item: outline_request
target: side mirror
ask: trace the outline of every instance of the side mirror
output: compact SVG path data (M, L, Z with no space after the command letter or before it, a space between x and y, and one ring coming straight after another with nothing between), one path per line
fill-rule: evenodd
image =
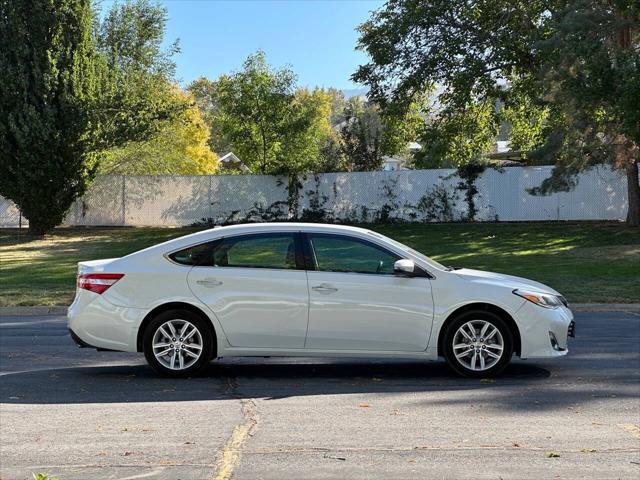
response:
M402 274L408 274L410 275L414 273L415 269L415 265L413 261L408 259L399 259L394 264L394 272Z

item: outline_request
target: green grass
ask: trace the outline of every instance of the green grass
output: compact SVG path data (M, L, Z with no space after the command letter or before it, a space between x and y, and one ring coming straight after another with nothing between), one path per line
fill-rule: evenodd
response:
M488 270L526 277L543 282L562 292L572 302L640 302L640 229L630 229L621 224L582 223L513 223L509 224L432 224L368 226L428 255L444 264ZM0 306L33 305L68 305L73 298L77 261L122 256L151 245L192 232L197 229L121 228L65 228L43 238L34 240L15 230L0 230Z

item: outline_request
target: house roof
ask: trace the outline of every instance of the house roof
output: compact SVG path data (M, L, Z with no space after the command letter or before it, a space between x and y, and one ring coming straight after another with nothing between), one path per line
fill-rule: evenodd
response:
M229 152L219 158L220 163L226 166L236 166L240 168L243 172L247 173L251 172L250 168L238 157L232 152Z

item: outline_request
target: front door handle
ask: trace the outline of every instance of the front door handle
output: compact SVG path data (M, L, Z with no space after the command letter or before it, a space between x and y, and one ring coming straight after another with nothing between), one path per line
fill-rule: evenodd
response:
M212 278L206 278L208 279L198 280L195 282L199 285L201 285L207 287L213 287L218 286L223 284L223 282L217 280Z
M338 289L334 287L332 287L325 285L320 285L312 287L312 290L317 291L323 293L330 293L338 291Z

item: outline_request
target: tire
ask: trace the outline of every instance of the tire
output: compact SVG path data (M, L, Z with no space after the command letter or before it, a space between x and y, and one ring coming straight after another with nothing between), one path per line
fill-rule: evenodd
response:
M166 377L178 378L192 376L202 370L212 357L214 337L212 327L208 321L188 310L176 309L163 312L159 314L149 322L145 329L143 339L143 349L146 360L156 373ZM180 337L181 332L185 337ZM160 355L165 351L166 355Z
M485 311L470 311L460 315L448 325L445 332L442 346L447 364L458 375L475 378L488 378L498 375L509 363L513 354L514 343L512 331L503 319L493 313ZM480 337L483 332L488 338ZM495 355L500 355L496 360ZM475 331L475 337L471 332Z

